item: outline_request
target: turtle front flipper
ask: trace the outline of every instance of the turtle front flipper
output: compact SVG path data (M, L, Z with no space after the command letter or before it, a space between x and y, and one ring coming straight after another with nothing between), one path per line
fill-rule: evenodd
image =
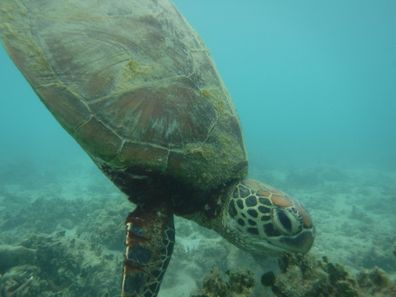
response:
M148 208L144 206L138 206L135 210L128 215L126 222L126 246L122 285L122 297L156 297L158 293L162 279L170 260L173 250L175 236L173 214L167 207L162 207Z

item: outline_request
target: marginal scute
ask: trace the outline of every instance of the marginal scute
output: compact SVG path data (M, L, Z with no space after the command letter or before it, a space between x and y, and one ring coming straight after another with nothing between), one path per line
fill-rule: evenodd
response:
M54 113L57 119L62 125L66 130L73 134L74 130L80 126L80 125L89 120L90 116L90 113L88 109L77 96L78 95L72 93L66 88L62 86L51 85L49 86L43 87L37 90L38 94L42 97L46 98L45 104L52 113Z
M196 190L206 191L210 190L213 184L219 184L223 176L220 172L215 172L219 174L212 174L215 173L211 167L213 165L208 162L203 162L202 156L199 152L195 153L186 154L185 152L175 151L170 151L166 173L173 176L177 180L182 183L186 185L190 185L193 190L194 186Z
M149 288L149 292L145 293L145 296L149 297L153 296L156 291L157 291L158 285L159 284L156 283L152 284Z
M110 161L116 156L117 152L120 147L122 143L121 139L112 131L108 128L102 123L95 118L93 118L78 129L74 135L76 139L80 142L81 146L93 156L99 158L103 161Z
M158 19L153 16L149 15L147 15L139 18L139 23L140 21L143 26L146 25L152 27L153 29L160 30L162 29L161 23L158 20Z
M230 117L229 119L229 123L230 129L239 143L243 143L243 141L242 130L241 132L239 121L237 117Z
M111 163L115 165L121 167L126 167L133 163L137 168L142 168L147 167L161 171L165 170L167 159L168 154L168 150L163 148L150 146L147 144L134 143L130 142L126 142L117 156Z

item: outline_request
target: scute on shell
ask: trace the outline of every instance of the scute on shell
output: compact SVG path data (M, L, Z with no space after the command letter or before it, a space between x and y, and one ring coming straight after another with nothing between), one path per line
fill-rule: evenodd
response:
M204 45L196 33L168 0L143 0L106 1L84 0L50 1L2 0L0 4L0 35L8 52L44 103L62 125L78 142L101 168L110 168L114 172L134 172L135 168L147 175L154 173L203 191L209 191L231 180L243 178L247 170L247 162L238 118L231 100Z

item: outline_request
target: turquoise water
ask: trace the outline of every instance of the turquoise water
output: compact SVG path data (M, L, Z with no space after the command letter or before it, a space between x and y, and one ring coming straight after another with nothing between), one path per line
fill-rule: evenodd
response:
M248 6L236 1L176 1L180 8L200 33L210 49L239 110L251 157L256 161L263 161L263 167L268 163L274 166L285 161L292 164L326 162L349 162L362 165L396 166L396 3L392 1L337 1L249 1Z
M275 1L176 0L176 5L202 37L210 51L238 110L247 147L252 175L269 181L296 195L310 209L318 230L318 238L313 249L315 255L328 256L355 271L378 266L396 278L396 262L391 250L396 253L396 238L394 234L396 195L396 2L391 0ZM42 223L36 229L16 224L15 230L2 229L15 212L19 221L27 211L36 212L40 207L25 200L65 198L58 206L75 214L79 206L66 204L68 199L81 198L90 200L85 208L87 215L92 210L100 218L110 218L110 213L100 213L101 205L95 205L95 194L111 197L107 211L117 212L117 217L123 218L129 207L127 202L114 211L114 206L125 199L97 170L83 151L52 117L5 53L0 47L0 252L2 243L19 242L19 228L41 233ZM184 288L190 293L199 285L191 280L201 279L214 263L225 268L244 264L235 256L222 259L220 246L228 251L233 249L224 243L219 244L215 236L193 226L179 222L180 236L160 297L172 296ZM70 221L60 213L55 216L49 216L53 209L39 214L44 222L55 226L45 234L63 230L71 230L102 223L87 216ZM109 223L111 232L118 228L122 238L122 219ZM190 270L184 260L192 258L191 251L198 266ZM213 243L213 253L200 254ZM110 249L121 255L122 246ZM198 242L205 242L203 238L209 238L202 249ZM91 241L89 236L78 240Z
M396 3L392 1L292 1L249 1L248 5L235 1L179 1L175 3L201 35L211 52L239 111L251 161L264 167L293 166L333 162L345 164L396 168ZM81 153L72 140L63 132L41 104L2 49L0 53L1 106L0 113L0 132L2 136L0 151L1 159L28 154L45 162L48 156L56 158L59 153L64 158L73 158Z

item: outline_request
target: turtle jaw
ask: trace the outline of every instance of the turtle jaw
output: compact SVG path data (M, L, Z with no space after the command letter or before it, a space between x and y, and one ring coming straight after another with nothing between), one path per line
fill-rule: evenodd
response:
M294 236L280 236L276 238L271 238L255 240L251 238L247 239L248 243L251 247L250 251L256 254L275 254L275 255L283 253L300 253L305 254L309 251L313 244L315 235L315 230L314 228L311 230L305 230Z
M303 205L286 194L260 182L249 180L244 180L231 188L223 208L222 217L222 227L224 230L223 234L231 242L241 248L257 255L268 254L276 254L284 252L303 253L307 253L310 249L314 241L315 235L315 229L310 216Z
M311 248L313 244L315 236L315 228L308 229L301 232L294 236L286 235L282 235L274 237L254 236L248 233L243 233L237 226L223 225L225 231L221 234L229 241L238 247L251 253L258 256L267 255L277 256L283 253L299 253L306 254Z
M295 236L289 236L281 237L277 243L275 244L279 247L284 249L284 252L288 252L301 253L305 254L306 253L310 250L313 244L315 236L315 229L313 228L309 230L304 230L297 235Z

